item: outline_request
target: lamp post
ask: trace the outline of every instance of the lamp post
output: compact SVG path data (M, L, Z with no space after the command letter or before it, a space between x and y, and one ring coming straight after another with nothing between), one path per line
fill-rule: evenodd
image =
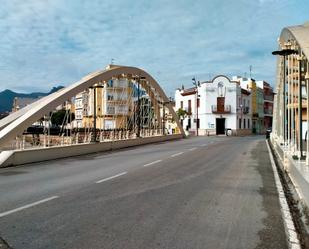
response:
M141 120L140 115L141 114L140 111L140 86L141 80L145 80L145 77L141 77L140 74L137 78L137 82L138 86L137 91L138 98L137 103L137 135L135 136L140 137Z
M285 146L286 138L286 56L293 54L295 54L299 53L295 50L291 49L284 49L280 50L274 51L271 53L274 55L278 55L282 57L283 57L283 108L282 117L283 127L282 125L283 133L283 138L284 144Z
M193 84L195 87L196 91L195 95L196 101L196 136L199 136L199 125L198 110L199 106L198 105L199 101L198 88L200 85L200 81L196 82L196 80L194 76L192 79Z
M299 143L300 155L300 159L302 159L303 155L303 151L302 130L302 89L301 72L301 67L302 59L303 59L301 55L299 55L297 59L298 59L299 69L298 75L299 85L299 89L298 105L299 111L298 109L299 127Z
M98 84L96 84L92 86L91 85L90 89L93 89L93 96L94 100L93 109L93 113L94 125L93 123L94 131L94 135L92 139L92 142L96 143L97 141L97 136L96 117L97 119L96 111L97 107L96 100L96 89L99 88L103 88L103 86Z

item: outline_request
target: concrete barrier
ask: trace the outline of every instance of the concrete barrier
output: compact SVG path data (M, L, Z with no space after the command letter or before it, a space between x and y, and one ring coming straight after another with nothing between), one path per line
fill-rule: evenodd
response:
M288 176L291 181L300 201L307 207L309 207L309 167L305 165L305 161L295 160L291 153L284 152L282 145L273 139L271 139L271 143L277 157L280 162L279 165L282 169L282 170L286 172Z
M0 153L0 167L6 167L20 165L30 163L45 161L63 158L89 154L99 152L109 151L124 148L135 146L160 142L178 139L184 138L182 134L176 134L178 135L157 136L155 137L139 138L127 140L121 140L87 144L80 144L65 146L60 146L40 148L36 148L24 150L20 150L4 151Z

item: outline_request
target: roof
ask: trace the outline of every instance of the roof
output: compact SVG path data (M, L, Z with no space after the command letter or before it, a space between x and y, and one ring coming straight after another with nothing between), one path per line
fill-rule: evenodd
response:
M250 91L249 91L245 89L241 88L241 93L243 94L250 95L251 94Z
M221 77L222 77L226 78L229 82L234 83L239 83L239 81L235 80L231 80L228 76L221 74L223 75L218 75L216 76L211 80L200 82L203 83L213 83L214 82L216 78Z
M193 88L190 88L183 90L184 91L180 94L183 96L191 95L196 94L196 88L195 87L191 87Z

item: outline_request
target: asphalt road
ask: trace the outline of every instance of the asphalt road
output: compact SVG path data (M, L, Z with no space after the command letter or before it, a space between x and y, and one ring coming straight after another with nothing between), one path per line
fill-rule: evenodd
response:
M105 153L34 164L0 170L0 236L12 247L16 249L52 248L54 249L69 248L79 249L112 248L130 249L147 248L163 248L192 249L203 248L212 249L229 248L241 249L258 248L277 249L288 248L279 206L278 196L267 149L264 137L201 137L132 148L109 153Z

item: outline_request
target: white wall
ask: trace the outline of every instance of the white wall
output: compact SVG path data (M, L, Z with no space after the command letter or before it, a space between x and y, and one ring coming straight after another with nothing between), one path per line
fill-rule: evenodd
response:
M235 81L230 81L230 79L224 76L217 76L211 81L203 82L198 88L198 93L200 100L200 106L198 110L198 114L200 121L200 130L216 129L216 118L225 118L225 129L238 130L238 119L242 118L242 129L244 128L243 119L246 119L246 129L248 129L248 118L250 121L250 128L252 127L251 112L252 106L251 99L251 95L242 94L240 85ZM191 122L191 130L196 128L196 124L193 122L196 117L196 94L182 96L183 90L178 89L175 93L175 100L176 104L175 107L176 112L181 106L181 101L183 101L183 109L187 110L188 104L188 100L191 100L192 111ZM217 97L225 97L225 106L230 106L230 113L217 114L212 112L212 106L217 106ZM245 115L242 111L245 107L249 107L249 113ZM184 130L188 123L188 118L186 118L183 123Z
M194 123L194 119L196 118L196 94L194 94L183 96L180 94L184 91L177 89L175 95L175 107L176 113L178 109L181 108L181 101L183 101L183 109L187 111L188 111L188 104L190 99L191 101L191 111L192 115L189 117L186 117L183 121L183 127L185 130L188 124L188 119L190 118L191 120L191 130L195 130L196 128L196 123ZM200 90L199 88L198 94L200 94ZM200 113L200 108L198 109L199 113ZM200 103L201 105L201 101L200 99Z
M225 128L236 129L237 127L237 97L240 91L240 88L238 84L234 82L230 82L230 80L223 76L219 76L214 79L213 82L208 82L204 83L205 87L205 93L206 91L205 97L207 104L205 110L206 114L205 126L204 124L205 129L209 129L209 124L214 124L214 128L216 128L216 118L226 118ZM231 109L231 113L223 114L216 114L212 113L212 105L217 106L217 97L221 96L222 93L222 97L225 97L225 105L230 105ZM218 85L222 85L222 87L218 87Z

